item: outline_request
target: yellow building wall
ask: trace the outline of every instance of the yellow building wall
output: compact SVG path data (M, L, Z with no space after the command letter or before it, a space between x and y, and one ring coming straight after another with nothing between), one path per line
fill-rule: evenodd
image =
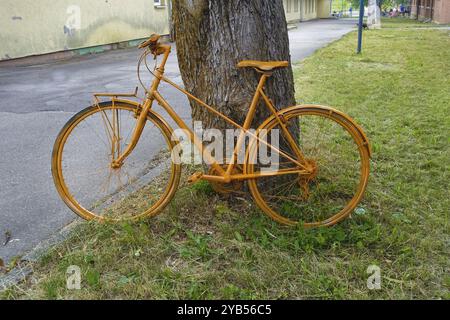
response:
M306 21L317 18L317 0L303 0L302 11L302 21Z
M304 0L283 0L283 2L287 23L292 23L297 22L301 20L300 9L301 11L301 2Z
M283 0L287 22L290 23L301 21L307 21L313 19L322 18L326 18L330 17L331 4L331 0Z
M0 0L0 59L8 59L73 49L83 48L137 39L148 37L152 33L169 34L168 9L161 0L163 6L155 7L153 0L36 0Z
M331 1L333 0L319 0L317 4L317 17L320 18L326 18L330 17L331 7Z

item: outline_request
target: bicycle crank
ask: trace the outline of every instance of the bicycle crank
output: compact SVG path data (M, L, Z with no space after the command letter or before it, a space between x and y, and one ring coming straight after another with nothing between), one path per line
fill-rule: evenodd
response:
M226 195L241 190L243 185L243 181L241 180L234 180L228 183L224 183L213 181L209 181L214 191L221 194ZM242 167L243 166L237 165L233 168L232 173L232 175L239 174L243 172ZM208 172L209 175L219 175L219 173L212 167L211 167ZM228 165L223 165L220 166L225 170L227 169Z

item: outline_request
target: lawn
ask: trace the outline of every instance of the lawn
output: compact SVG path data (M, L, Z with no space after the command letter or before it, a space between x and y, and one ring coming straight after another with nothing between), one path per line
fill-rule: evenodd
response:
M402 17L400 16L395 18L383 17L381 19L382 26L384 29L389 28L436 28L447 27L450 25L443 25L431 24L428 22L424 22L416 20L413 20L408 17Z
M29 280L0 294L2 298L92 299L96 298L205 299L215 298L272 299L298 298L303 299L369 299L450 298L450 267L449 189L450 155L449 151L450 105L450 31L408 29L409 23L403 22L381 30L371 30L364 33L362 55L355 55L356 33L351 33L293 67L298 103L316 103L333 106L351 115L365 130L372 144L373 152L371 180L360 211L335 227L309 230L283 227L271 221L259 211L251 201L240 197L227 199L215 194L207 183L184 184L168 208L155 219L134 224L106 225L87 223L80 224L65 242L53 248L34 266L34 273ZM82 290L66 290L66 268L71 265L80 266L82 273ZM381 290L367 289L367 267L377 265L381 272Z

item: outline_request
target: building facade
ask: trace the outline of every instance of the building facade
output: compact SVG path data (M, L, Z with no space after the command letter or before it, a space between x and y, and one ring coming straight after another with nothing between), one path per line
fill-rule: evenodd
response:
M94 1L90 0L0 0L0 60L5 60L33 55L72 50L89 51L101 50L98 46L129 41L148 37L152 33L169 34L169 8L166 4L166 0L128 0L125 5L123 0Z
M331 8L331 0L283 0L285 10L286 18L289 23L293 23L301 21L306 21L314 19L323 18L327 18L330 16Z
M411 18L420 20L421 21L431 21L440 24L446 24L450 23L450 0L411 0Z
M0 0L0 60L6 60L51 53L62 54L70 53L81 54L107 50L118 44L126 46L135 44L152 33L170 34L170 0L127 0L125 5L123 0L106 0L102 1L88 0ZM331 6L331 0L283 0L287 22L291 23L329 17Z

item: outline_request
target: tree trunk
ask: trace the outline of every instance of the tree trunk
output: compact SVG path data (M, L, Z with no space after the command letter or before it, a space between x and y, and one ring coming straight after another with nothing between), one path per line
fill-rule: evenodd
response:
M282 0L174 0L172 12L176 35L177 53L181 73L186 89L193 94L242 125L259 80L260 74L250 68L237 69L236 64L242 60L290 60L287 26ZM266 83L265 90L278 109L295 104L292 68L290 67L276 70ZM192 120L203 121L204 126L222 129L233 127L191 100ZM270 113L261 101L252 127L256 128Z

